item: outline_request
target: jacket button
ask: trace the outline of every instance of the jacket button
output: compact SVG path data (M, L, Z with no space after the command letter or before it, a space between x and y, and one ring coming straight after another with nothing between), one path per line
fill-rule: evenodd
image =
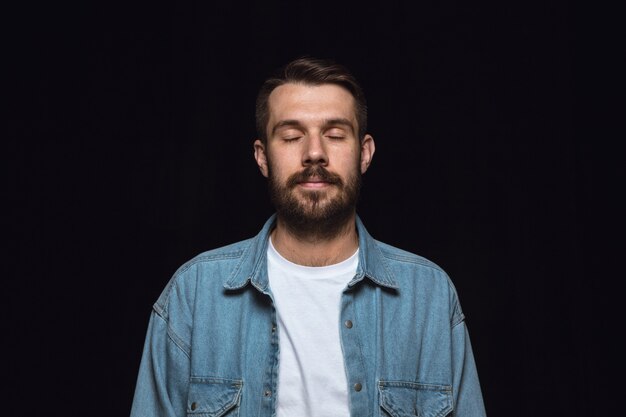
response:
M197 406L196 402L193 402L191 405L191 410L193 410L191 411L196 410Z
M354 386L354 390L357 392L360 392L362 389L362 385L360 383L356 383Z
M271 392L270 390L266 390L264 393L265 398L266 397L270 397L271 396Z
M351 320L346 320L345 323L344 323L347 328L350 329L353 327L353 324Z

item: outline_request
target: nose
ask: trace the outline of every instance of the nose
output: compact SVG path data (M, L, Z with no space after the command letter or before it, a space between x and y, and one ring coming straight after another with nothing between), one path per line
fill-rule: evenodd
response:
M319 165L326 166L328 163L328 156L326 152L325 146L323 142L323 138L318 134L313 134L308 136L304 142L304 147L303 151L302 160L303 166Z

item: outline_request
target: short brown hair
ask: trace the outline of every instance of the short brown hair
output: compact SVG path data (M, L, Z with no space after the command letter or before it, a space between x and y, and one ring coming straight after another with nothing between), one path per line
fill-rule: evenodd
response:
M355 99L355 109L358 126L358 136L361 141L365 135L367 127L367 107L364 93L356 79L347 68L330 60L305 57L301 57L287 64L264 82L259 91L256 102L256 126L258 137L265 143L267 139L267 124L269 120L269 96L274 89L286 83L299 83L312 85L331 84L339 85L349 91Z

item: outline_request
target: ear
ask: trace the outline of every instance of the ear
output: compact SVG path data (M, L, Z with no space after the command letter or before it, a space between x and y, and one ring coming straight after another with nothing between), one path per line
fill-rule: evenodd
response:
M375 150L375 145L374 140L372 136L368 134L366 134L361 142L361 164L360 168L361 170L361 174L364 174L370 166Z
M268 165L266 152L266 148L261 140L257 139L254 143L254 156L258 166L263 176L268 177Z

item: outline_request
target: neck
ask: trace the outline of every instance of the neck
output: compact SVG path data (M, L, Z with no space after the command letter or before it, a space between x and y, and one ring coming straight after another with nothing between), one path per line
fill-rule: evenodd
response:
M358 238L355 221L356 214L352 214L348 220L332 235L309 234L305 235L296 232L290 229L287 224L278 217L275 229L271 232L272 243L281 256L294 263L305 266L326 266L341 262L354 254L358 247Z

